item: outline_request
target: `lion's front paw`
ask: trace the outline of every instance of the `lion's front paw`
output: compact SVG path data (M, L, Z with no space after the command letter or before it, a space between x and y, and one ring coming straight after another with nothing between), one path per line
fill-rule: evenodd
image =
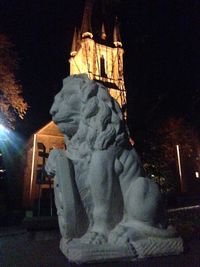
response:
M93 232L95 231L89 231L91 232L87 232L83 237L81 237L80 241L81 243L90 244L102 244L107 242L107 240L106 236L101 233Z
M145 237L145 235L143 232L139 231L133 227L130 227L118 224L112 231L111 231L108 238L108 242L114 244L119 244L130 243L131 241L135 241L141 239Z
M124 243L123 244L128 242L128 234L127 230L124 226L120 225L116 226L110 233L108 238L108 242L112 244L120 244Z

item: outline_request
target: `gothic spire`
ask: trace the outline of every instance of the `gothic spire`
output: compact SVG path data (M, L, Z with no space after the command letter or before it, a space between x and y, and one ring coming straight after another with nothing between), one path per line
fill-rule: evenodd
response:
M91 25L91 20L92 10L94 2L94 0L86 0L85 3L84 11L83 16L82 24L81 28L81 32L83 39L84 37L88 37L92 38L93 37Z
M78 36L77 35L77 31L75 27L73 38L71 51L70 55L73 56L75 56L77 52L77 43L78 39L77 41Z
M104 23L102 23L101 34L101 39L104 40L107 38L107 35L106 35Z
M116 16L116 19L113 32L113 42L116 48L117 47L122 47L122 45L120 33L118 18Z

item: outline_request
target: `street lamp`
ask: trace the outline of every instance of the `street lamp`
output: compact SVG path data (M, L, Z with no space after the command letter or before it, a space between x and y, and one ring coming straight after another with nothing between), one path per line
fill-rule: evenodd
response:
M181 191L182 193L184 190L183 180L182 173L182 169L180 155L180 149L179 145L176 145L177 158L178 164L178 168L180 181Z

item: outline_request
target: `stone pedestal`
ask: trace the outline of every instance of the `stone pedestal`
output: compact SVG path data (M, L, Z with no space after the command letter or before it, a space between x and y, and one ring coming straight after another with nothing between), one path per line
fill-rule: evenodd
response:
M70 262L74 262L78 264L87 263L99 262L118 261L133 261L144 258L149 257L155 257L169 255L177 255L183 252L183 241L181 237L173 238L164 238L166 239L159 238L155 238L151 237L151 238L142 239L128 244L117 245L109 244L96 245L92 244L81 244L79 240L75 239L67 244L64 239L61 239L60 248L63 254L67 257Z

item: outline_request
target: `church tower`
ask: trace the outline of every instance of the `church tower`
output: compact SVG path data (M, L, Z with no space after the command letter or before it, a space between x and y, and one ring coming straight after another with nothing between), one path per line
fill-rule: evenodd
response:
M120 34L119 25L117 17L112 26L112 36L107 36L107 26L105 22L101 20L101 28L94 32L100 32L99 36L94 36L92 28L92 14L93 9L95 2L94 0L85 0L85 6L83 15L82 24L79 31L75 28L72 45L69 62L70 62L70 75L82 73L87 73L90 79L95 80L104 84L108 88L111 95L119 104L126 118L126 92L124 83L123 68L123 55L124 51L122 45ZM98 3L101 2L103 3L103 1L98 1ZM108 33L111 35L111 32Z

